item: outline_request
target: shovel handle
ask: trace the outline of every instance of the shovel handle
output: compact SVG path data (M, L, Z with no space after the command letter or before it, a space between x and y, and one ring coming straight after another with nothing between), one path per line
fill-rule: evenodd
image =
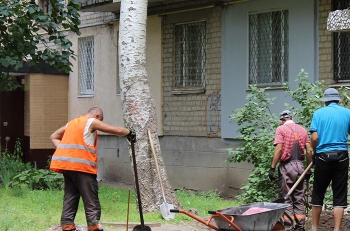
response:
M306 174L311 168L313 164L313 163L312 161L300 176L299 178L293 186L285 196L284 199L287 199L294 190L303 179Z
M165 199L165 195L163 186L162 181L160 175L160 173L157 159L156 154L154 148L153 141L151 136L151 132L149 128L148 129L148 134L150 142L152 153L155 163L158 177L162 192L163 198L164 201Z
M144 221L142 207L141 197L139 187L139 185L136 161L135 148L134 141L131 140L131 144L132 156L134 172L135 182L136 189L137 195L137 200L139 209L141 225L141 231L143 231L144 225Z

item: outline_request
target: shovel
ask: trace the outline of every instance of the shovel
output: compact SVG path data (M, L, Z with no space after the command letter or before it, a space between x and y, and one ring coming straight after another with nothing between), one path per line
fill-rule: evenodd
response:
M133 167L134 171L135 181L137 196L138 206L139 208L141 225L138 225L133 228L133 231L151 231L151 229L149 226L145 226L144 223L143 215L142 210L141 196L140 195L138 178L136 162L135 152L134 141L131 140L131 147L132 153Z
M172 204L168 204L165 197L164 190L162 183L161 177L158 164L157 159L154 148L153 141L152 141L150 129L148 129L148 134L153 155L156 167L158 177L162 192L163 201L164 201L160 206L160 208L162 216L165 220L169 220L174 218L175 214L170 212L170 209L174 209L174 207Z
M294 190L303 179L306 174L310 169L311 168L313 163L311 162L308 166L300 176L299 178L294 184L287 194L283 197L276 199L273 201L271 202L276 203L284 203L288 198Z

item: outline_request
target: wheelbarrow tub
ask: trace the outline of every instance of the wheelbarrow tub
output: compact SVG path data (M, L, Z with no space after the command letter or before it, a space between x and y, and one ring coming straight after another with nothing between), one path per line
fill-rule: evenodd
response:
M229 218L230 216L234 218L233 223L241 229L245 231L271 231L277 222L279 218L281 218L285 210L290 204L273 203L269 202L258 202L232 207L216 211ZM213 221L215 222L217 227L221 230L237 230L233 227L226 221L220 217L213 217ZM246 210L257 208L262 210L261 212L250 214L245 215ZM263 211L267 209L269 211Z

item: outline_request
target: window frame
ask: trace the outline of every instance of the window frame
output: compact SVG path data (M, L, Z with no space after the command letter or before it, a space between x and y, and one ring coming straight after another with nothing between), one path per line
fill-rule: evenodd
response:
M248 81L248 85L255 85L259 87L281 87L286 83L288 83L289 65L289 9L275 9L261 12L252 12L248 14ZM269 63L271 67L266 71L267 75L265 77L259 77L259 72L261 73L260 65L265 64L261 61L266 58L259 53L262 53L262 48L258 48L263 44L255 43L261 40L257 37L262 33L269 35L269 39L267 42L269 45L268 49L270 49L272 53L268 53L269 57ZM278 30L263 31L259 32L261 30L259 17L267 17L263 14L269 14L268 17L270 27L274 29L273 25L278 26ZM272 17L275 12L281 14L277 17L282 20L274 21ZM259 23L252 25L252 19ZM280 53L277 57L275 52L272 50L276 50ZM252 38L255 32L257 38ZM256 50L253 54L253 47ZM252 69L255 65L255 71ZM269 80L268 82L264 81L265 79Z
M78 92L80 96L89 96L94 95L94 56L95 56L94 52L95 48L94 41L94 36L86 36L88 37L84 37L78 38L78 55L79 53L78 60ZM91 49L86 51L86 53L90 53L92 56L91 58L86 60L81 60L84 55L80 52L84 52L81 50L84 48L88 49L87 46L83 47L82 42L92 42ZM88 64L90 61L90 65L88 65L87 70L83 71L82 68L83 61L87 62ZM83 84L86 86L82 86L82 81L86 82ZM91 88L87 87L87 85L91 85ZM90 83L87 82L90 77Z
M202 93L205 91L206 79L206 69L207 37L207 20L197 20L199 21L194 21L179 23L174 24L174 57L173 70L174 77L172 94L200 93ZM193 57L198 57L197 54L194 56L186 55L186 51L192 51L194 48L187 44L191 42L189 39L191 35L189 33L189 28L196 26L201 30L204 30L198 38L193 43L201 43L201 49L198 54L200 53L201 59L193 62L200 65L195 67L195 73L201 68L200 79L193 78L194 83L195 86L197 81L199 83L196 87L190 84L191 78L188 73L190 72L191 68L190 66L186 67L184 64L183 60L186 60L188 65L189 60L193 59ZM177 36L177 27L181 26L183 34L181 37ZM182 47L181 51L177 51L177 47L182 43ZM178 69L177 66L182 66Z
M350 32L335 32L332 34L333 40L332 48L333 52L332 57L333 73L333 77L332 79L338 83L343 83L341 82L350 83ZM346 9L350 7L350 3L346 0L332 0L332 11L338 10L342 10Z

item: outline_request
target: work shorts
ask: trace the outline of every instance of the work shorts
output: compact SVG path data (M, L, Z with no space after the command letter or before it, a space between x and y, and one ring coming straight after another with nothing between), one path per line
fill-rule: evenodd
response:
M333 207L347 207L347 190L348 174L349 160L347 151L337 151L338 159L334 154L322 153L317 153L315 157L315 162L314 179L312 197L311 204L314 206L323 206L324 199L326 191L330 183L332 188L333 194Z

